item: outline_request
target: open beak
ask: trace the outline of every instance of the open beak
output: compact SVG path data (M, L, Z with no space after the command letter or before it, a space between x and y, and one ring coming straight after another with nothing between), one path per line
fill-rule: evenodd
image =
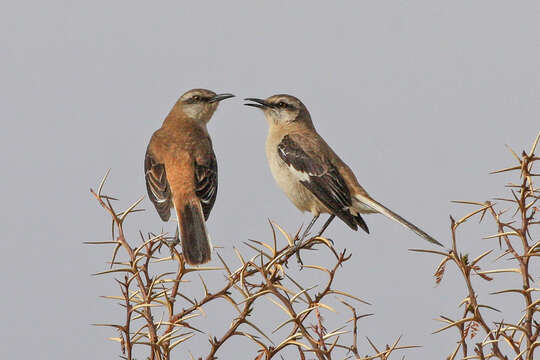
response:
M218 94L214 96L207 101L210 103L217 102L230 98L234 97L235 95L228 93L224 93L222 94Z
M251 101L255 103L247 103L243 105L250 106L262 109L271 108L273 107L273 105L268 103L264 100L256 98L246 98L243 100Z

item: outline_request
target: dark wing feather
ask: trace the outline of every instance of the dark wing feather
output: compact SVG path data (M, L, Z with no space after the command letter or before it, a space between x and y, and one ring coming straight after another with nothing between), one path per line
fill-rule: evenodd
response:
M218 185L218 175L217 162L214 153L212 152L201 159L197 159L195 162L195 191L201 203L205 219L207 220L213 207L217 195Z
M280 157L288 166L292 167L296 170L307 175L308 179L299 180L303 185L314 194L316 198L320 201L332 212L348 225L356 231L358 225L367 232L369 232L367 226L362 218L358 215L353 215L349 209L352 205L350 192L343 178L336 167L314 149L308 148L311 143L307 142L303 146L289 135L285 135L279 145L277 150Z
M159 215L163 221L168 221L170 217L170 207L171 191L166 176L165 168L164 164L157 163L152 156L149 150L147 149L144 166L145 168L145 178L148 195L155 207Z

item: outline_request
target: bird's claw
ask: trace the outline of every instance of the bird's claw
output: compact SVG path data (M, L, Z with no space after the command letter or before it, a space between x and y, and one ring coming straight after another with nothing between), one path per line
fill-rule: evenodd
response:
M333 247L335 244L333 240L329 238L324 238L327 240L332 244Z
M302 246L303 241L306 234L305 234L301 236L303 237L301 238L295 238L294 244L292 247L292 252L294 252L297 259L297 261L300 266L300 271L303 267L303 262L300 255L300 250Z
M165 242L168 247L169 247L171 255L171 257L174 257L174 253L173 251L175 246L179 244L180 244L179 231L177 226L176 229L174 237L169 237L165 239Z

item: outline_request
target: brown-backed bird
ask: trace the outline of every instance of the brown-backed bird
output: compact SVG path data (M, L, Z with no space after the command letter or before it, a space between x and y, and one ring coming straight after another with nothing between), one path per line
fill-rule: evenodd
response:
M329 213L330 217L320 230L319 237L336 216L354 230L359 227L369 233L367 225L360 215L366 213L380 213L408 228L431 243L443 246L430 235L373 199L362 187L351 170L339 157L316 131L307 108L299 99L291 95L279 94L266 99L248 98L244 100L252 101L244 105L256 107L263 111L269 125L269 130L266 142L266 154L273 177L292 203L302 212L308 211L312 213L313 219L304 232L305 237L321 213Z
M171 207L175 210L180 231L183 253L186 262L193 265L206 263L210 260L212 249L205 222L208 218L216 198L218 183L217 161L212 146L212 142L207 129L207 124L217 108L220 101L235 96L231 94L217 94L207 89L192 89L183 94L178 100L165 119L160 129L154 132L147 148L144 164L146 184L149 197L163 221L169 221Z

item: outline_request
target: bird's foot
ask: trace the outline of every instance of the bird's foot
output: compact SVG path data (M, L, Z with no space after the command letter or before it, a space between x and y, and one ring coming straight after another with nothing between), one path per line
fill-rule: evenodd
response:
M310 238L310 231L309 227L305 229L305 230L299 238L298 235L295 238L295 243L302 243L305 239Z
M174 237L169 237L165 238L165 242L169 248L171 255L172 258L174 258L174 247L179 244L180 244L179 231L177 226L176 231Z
M301 270L303 267L303 262L300 255L300 250L302 246L306 234L304 233L301 238L296 237L291 251L294 252L298 263Z
M330 238L325 237L320 235L316 236L319 237L321 237L329 241L332 245L333 246L335 245L334 241Z

